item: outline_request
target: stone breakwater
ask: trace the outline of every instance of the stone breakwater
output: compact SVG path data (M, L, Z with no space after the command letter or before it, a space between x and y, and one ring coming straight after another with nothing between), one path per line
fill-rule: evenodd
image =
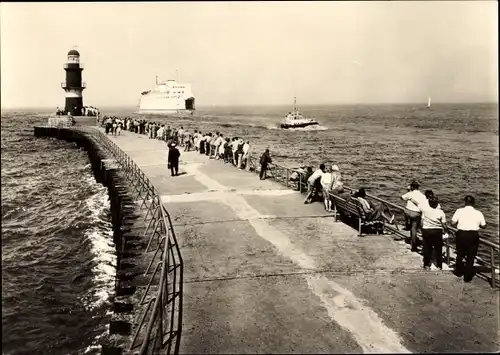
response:
M113 355L138 352L144 341L144 333L151 315L148 311L149 303L158 290L159 272L152 275L153 271L152 261L146 250L151 243L144 236L147 226L144 218L147 211L140 209L137 192L123 170L119 169L110 151L99 142L93 133L71 128L35 127L35 136L56 138L71 142L88 153L89 158L96 181L106 186L109 194L111 214L111 220L113 228L113 241L116 246L117 256L115 294L104 322L109 323L109 332L98 339L98 343L91 347L101 348L101 353L107 355Z

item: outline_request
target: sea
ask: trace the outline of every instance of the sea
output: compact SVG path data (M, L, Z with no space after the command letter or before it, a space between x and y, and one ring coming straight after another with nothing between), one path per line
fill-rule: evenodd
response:
M116 270L116 252L113 244L108 191L94 180L87 154L72 144L54 139L34 138L33 125L45 123L52 111L40 110L2 110L1 129L2 249L2 354L97 354L99 338L106 334ZM422 190L433 189L449 220L457 207L462 207L465 194L472 194L476 199L476 207L484 213L487 223L486 237L498 244L499 165L498 104L434 104L428 109L425 104L401 104L397 105L364 105L304 106L299 108L306 116L316 118L320 126L295 130L281 130L278 123L291 109L285 106L253 107L208 107L198 109L194 115L180 118L137 115L132 108L100 108L105 115L140 117L169 125L210 132L218 131L229 137L238 136L250 141L252 153L258 155L268 147L274 162L292 168L303 166L317 166L321 163L338 165L346 185L355 188L364 187L367 192L401 205L400 197L413 179L418 180Z

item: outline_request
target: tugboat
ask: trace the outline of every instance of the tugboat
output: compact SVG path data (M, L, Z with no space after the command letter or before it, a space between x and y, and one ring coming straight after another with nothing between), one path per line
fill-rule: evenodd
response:
M301 112L297 110L296 105L296 97L294 97L293 112L289 112L285 119L281 123L280 127L284 129L297 128L303 128L309 126L316 125L320 124L312 118L306 118Z

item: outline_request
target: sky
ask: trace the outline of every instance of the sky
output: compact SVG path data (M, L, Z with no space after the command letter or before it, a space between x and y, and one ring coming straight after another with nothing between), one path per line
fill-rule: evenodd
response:
M84 65L83 78L87 85L84 94L84 105L133 107L138 104L140 92L153 88L156 74L161 80L175 79L177 69L180 82L191 83L197 106L252 105L272 105L291 104L295 95L299 104L354 104L427 102L428 95L435 102L498 102L498 5L496 1L282 2L81 3L0 3L1 101L2 108L64 106L64 94L59 83L65 80L64 65L68 51L76 46Z

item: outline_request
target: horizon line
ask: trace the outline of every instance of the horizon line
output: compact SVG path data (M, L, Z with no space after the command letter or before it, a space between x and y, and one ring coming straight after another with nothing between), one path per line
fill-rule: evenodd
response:
M356 103L331 103L301 104L302 107L321 106L354 106L359 105L359 106L382 105L425 105L427 104L419 100L414 102L378 102ZM291 104L206 104L202 105L199 105L197 111L203 108L226 107L279 107L288 106ZM433 102L433 105L442 105L453 104L457 105L478 104L498 104L498 101L464 101L460 102L454 101L444 101L440 102ZM0 110L37 109L55 109L55 107L51 105L52 106L2 106ZM112 105L99 107L94 104L90 105L100 109L104 108L113 109L119 108L120 109L136 109L136 106L120 105Z

